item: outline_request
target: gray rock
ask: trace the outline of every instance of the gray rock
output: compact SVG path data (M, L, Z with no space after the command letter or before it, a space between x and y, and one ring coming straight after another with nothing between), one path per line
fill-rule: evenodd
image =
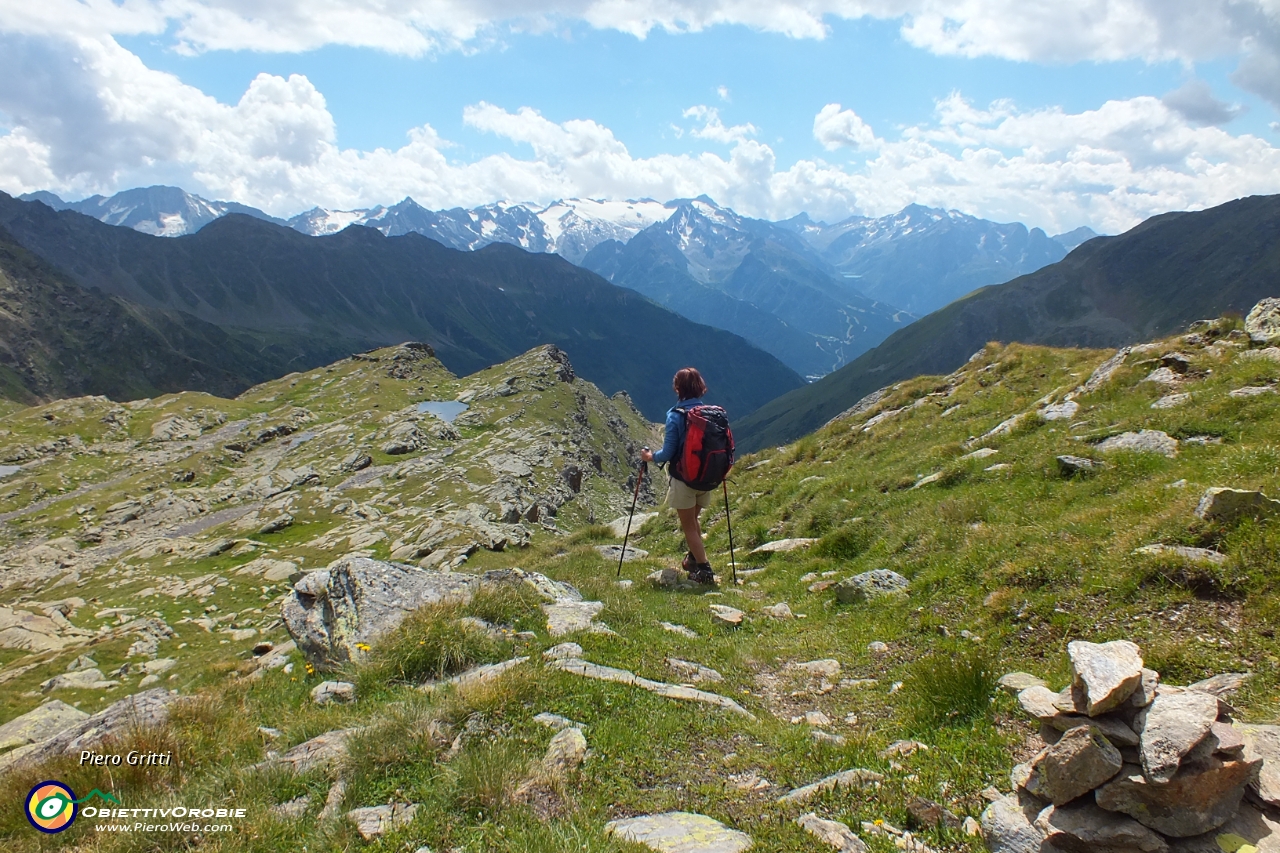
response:
M104 689L118 685L120 681L108 680L101 671L95 668L78 670L68 673L60 674L41 683L40 687L43 692L49 692L62 689Z
M1048 405L1039 410L1038 414L1044 421L1069 420L1075 417L1080 408L1079 404L1072 400L1054 404Z
M735 701L727 697L690 687L653 681L636 675L628 671L600 665L577 659L563 659L550 662L549 667L573 674L592 679L624 684L636 687L666 698L710 704L726 709L752 720L756 717Z
M623 538L626 533L629 519L630 521L630 529L633 533L639 530L649 521L660 514L656 512L636 513L633 518L629 516L622 516L614 520L607 525L616 538Z
M651 815L611 821L605 825L606 833L627 841L640 844L662 853L739 853L753 846L753 840L744 833L729 828L712 818L688 812L669 812L662 814Z
M1018 701L1024 712L1031 716L1043 721L1053 718L1061 713L1057 705L1058 694L1041 685L1032 685L1025 688L1018 693Z
M1046 808L1037 818L1033 825L1044 834L1048 842L1069 853L1167 853L1169 845L1161 836L1134 820L1102 809L1082 797L1082 801L1065 807L1054 805Z
M710 604L709 608L711 612L711 617L713 622L729 627L734 628L741 626L745 618L745 614L740 610L726 605L714 604Z
M1202 835L1170 840L1170 848L1173 853L1223 853L1224 847L1217 842L1220 836L1236 836L1229 840L1226 850L1244 849L1234 847L1235 839L1254 846L1257 853L1280 853L1280 820L1274 819L1245 801L1230 820L1217 829Z
M791 664L791 668L801 670L812 676L833 679L840 675L842 668L838 660L834 659L821 659L812 661Z
M1245 331L1256 344L1267 344L1280 342L1280 298L1264 298L1251 309L1245 320Z
M372 465L372 457L366 453L358 451L352 453L343 459L341 465L342 470L349 472L354 472L362 470Z
M626 548L625 556L623 556L623 550L621 545L599 545L594 548L603 557L608 561L613 562L617 562L622 555L622 562L628 562L639 559L643 559L649 556L649 552L642 549L635 548L629 545Z
M1222 673L1187 686L1187 689L1211 694L1219 698L1223 698L1241 689L1246 681L1251 677L1251 673Z
M1244 741L1245 749L1244 756L1247 761L1262 761L1258 777L1250 786L1253 793L1263 802L1272 807L1280 808L1280 727L1267 725L1236 723L1235 727Z
M554 660L570 658L581 658L583 654L583 649L581 645L571 642L557 644L543 652L543 658L547 660Z
M724 680L721 673L711 668L692 662L676 658L667 658L666 663L669 668L680 677L692 683L709 682L720 682Z
M346 818L352 822L363 839L369 841L408 824L412 821L419 807L417 804L389 804L355 809L346 813Z
M346 781L338 778L330 787L327 793L325 803L317 817L319 823L326 823L338 819L346 794Z
M269 808L269 812L275 817L286 820L296 820L302 818L306 814L311 802L310 795L304 795L293 800L283 803L274 805Z
M1041 853L1045 835L1032 824L1040 807L1033 804L1029 816L1016 797L1007 796L991 802L981 815L980 824L986 844L992 853Z
M1150 408L1157 409L1168 409L1177 407L1183 405L1191 400L1191 393L1179 392L1165 395L1152 403Z
M1108 438L1097 445L1098 450L1103 453L1120 451L1156 453L1172 458L1177 454L1178 441L1164 432L1157 430L1141 430L1139 433L1127 432Z
M778 603L761 608L761 612L771 618L779 620L787 620L795 617L789 606L786 602L778 602Z
M344 760L347 754L347 741L362 729L356 728L348 728L324 733L299 744L280 755L270 757L251 768L259 770L280 767L298 775L315 769L330 768Z
M1138 714L1136 724L1141 732L1140 748L1144 773L1150 781L1160 783L1169 782L1177 772L1182 759L1208 734L1218 715L1218 699L1210 694L1192 691L1170 694L1158 694L1152 704Z
M88 718L89 714L55 699L51 700L24 714L11 720L0 726L0 753L10 749L46 740Z
M698 634L686 626L667 622L659 622L658 625L668 632L674 633L689 639L698 639Z
M776 802L780 805L804 802L822 793L842 788L860 788L874 785L883 781L884 777L875 771L859 768L855 768L830 775L814 782L795 789L783 796Z
M1129 698L1122 707L1128 709L1139 709L1144 708L1151 704L1157 694L1159 686L1159 672L1143 667L1140 685Z
M567 780L581 765L587 757L587 742L581 730L575 727L570 727L561 730L553 737L543 758L540 767L540 773L544 780L557 782Z
M752 550L750 554L782 553L809 548L820 540L813 538L791 538L764 543Z
M1084 457L1069 455L1056 456L1056 460L1060 473L1064 476L1091 474L1109 467L1106 463Z
M1260 518L1280 513L1280 500L1273 500L1261 492L1220 487L1212 487L1207 490L1196 508L1195 513L1199 518L1230 524L1244 517Z
M1046 687L1045 682L1036 676L1024 672L1016 671L1002 676L998 681L999 687L1006 692L1016 696L1026 689L1032 687Z
M388 563L363 557L345 557L330 565L327 570L309 573L297 582L282 606L282 618L298 648L317 669L330 670L363 656L356 644L368 644L395 628L412 612L423 606L449 601L468 601L480 580L474 575L422 570L400 564Z
M318 705L326 705L334 702L341 703L347 703L354 702L356 697L355 685L349 682L335 681L325 681L313 688L310 695L313 702Z
M901 575L893 571L885 569L879 569L860 574L842 581L835 586L837 600L843 603L861 603L877 598L890 595L905 594L909 588L909 581Z
M1235 399L1244 399L1276 393L1275 388L1268 386L1245 386L1229 392L1228 396Z
M1123 768L1123 761L1118 750L1108 741L1095 726L1079 726L1064 733L1061 739L1047 750L1037 767L1041 779L1040 790L1054 805L1062 805L1075 799L1113 778Z
M551 636L555 637L579 631L600 632L607 632L608 629L594 621L599 612L604 609L604 603L597 601L560 601L552 603L543 603L542 608L547 618L547 628Z
M1086 713L1092 717L1114 709L1126 701L1141 684L1143 664L1137 645L1127 641L1115 641L1099 644L1082 641L1073 641L1067 645L1073 676L1072 688L1081 692Z
M870 849L845 823L821 818L816 814L811 812L797 818L796 823L822 843L842 853L866 853Z
M1163 557L1174 557L1193 562L1200 562L1223 566L1227 561L1227 557L1222 553L1208 549L1177 545L1170 545L1157 543L1137 548L1134 553L1148 556Z
M585 727L563 716L546 712L542 712L534 716L533 720L541 725L557 730L569 729L571 728L580 730Z
M1169 783L1159 784L1146 780L1140 766L1127 765L1118 776L1095 791L1096 802L1101 808L1126 814L1148 827L1169 837L1182 838L1198 835L1217 829L1230 819L1240 805L1247 785L1255 778L1259 765L1258 761L1236 760L1225 761L1212 757L1192 765L1184 766Z
M176 694L164 689L152 689L135 694L113 703L103 710L61 729L58 733L35 744L10 763L10 767L29 764L39 765L59 755L74 755L86 749L91 749L109 738L119 737L130 731L152 728L163 724L168 720L170 707L178 698Z
M1139 735L1115 715L1105 715L1093 718L1074 714L1059 713L1042 721L1059 734L1083 725L1092 725L1098 728L1105 738L1115 746L1137 747L1140 742Z

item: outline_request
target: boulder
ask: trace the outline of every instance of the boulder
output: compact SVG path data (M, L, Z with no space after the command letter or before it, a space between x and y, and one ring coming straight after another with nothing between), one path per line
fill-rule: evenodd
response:
M49 701L26 713L0 726L0 753L13 748L46 740L88 718L89 714L55 699Z
M1045 721L1056 716L1061 713L1057 705L1058 694L1041 685L1032 685L1025 688L1018 693L1018 702L1025 713L1040 720Z
M94 667L57 675L41 683L40 687L42 691L47 692L63 689L105 689L116 686L121 682L106 679L102 672Z
M1195 511L1196 516L1202 519L1230 524L1244 517L1260 518L1280 513L1280 500L1271 499L1259 491L1243 490L1221 487L1211 487L1205 493Z
M1126 814L1144 825L1170 837L1181 838L1198 835L1217 829L1234 815L1242 800L1247 785L1254 780L1261 762L1212 757L1193 764L1185 765L1170 782L1162 784L1147 780L1139 766L1127 764L1118 776L1095 791L1096 803L1105 809Z
M847 825L841 822L820 818L817 814L809 812L796 819L796 823L820 842L842 853L866 853L869 848Z
M1136 718L1136 725L1141 732L1140 748L1143 768L1148 780L1158 783L1169 782L1178 771L1182 759L1207 736L1218 715L1218 698L1195 690L1171 694L1159 693L1151 705L1141 711Z
M761 608L761 611L768 617L779 620L787 620L795 617L789 606L786 602L778 602L778 603Z
M282 618L297 646L316 669L330 670L361 657L360 645L367 645L396 627L412 612L421 607L448 601L464 602L470 599L479 581L478 576L418 569L409 566L353 556L340 559L324 570L309 573L298 581L282 606Z
M901 575L893 571L885 569L878 569L848 578L835 585L837 600L843 603L860 603L888 595L905 594L909 588L909 581Z
M710 817L686 812L669 812L612 821L606 824L606 833L627 841L643 845L661 853L739 853L753 846L752 838L743 833L729 828Z
M1073 677L1072 688L1081 694L1087 715L1093 717L1116 708L1127 700L1142 683L1143 662L1136 644L1126 641L1115 641L1099 644L1083 641L1073 641L1067 645Z
M553 737L543 758L540 767L540 772L544 780L561 782L566 780L581 766L587 755L587 742L581 730L575 727L569 727L561 730Z
M594 621L599 612L604 609L604 603L597 601L556 601L542 604L542 608L547 618L547 628L551 636L556 637L579 631L604 632L608 629Z
M141 692L117 701L101 711L81 719L50 737L35 744L13 763L38 765L60 755L74 755L86 749L91 749L109 738L122 736L128 732L156 727L167 721L170 707L178 698L176 693L157 688Z
M354 735L360 732L360 728L347 728L323 733L291 748L281 755L272 755L262 762L251 767L256 770L275 768L284 768L295 774L300 774L319 769L327 769L336 765L346 758L348 740Z
M1178 441L1164 432L1157 430L1141 430L1139 433L1127 432L1106 439L1097 445L1098 450L1103 453L1120 451L1156 453L1172 458L1177 454Z
M1169 847L1164 838L1131 818L1103 810L1083 797L1082 801L1068 806L1050 806L1038 815L1033 825L1043 833L1050 844L1068 853L1167 853Z
M648 557L650 552L627 545L624 553L621 545L599 545L594 548L603 558L610 562L617 562L621 556L623 562L627 562Z
M1245 320L1245 331L1256 344L1271 344L1280 342L1280 298L1264 298L1251 309Z
M1040 789L1045 797L1056 805L1065 804L1085 794L1114 777L1123 768L1123 761L1119 752L1101 733L1096 726L1077 726L1066 732L1059 741L1047 749L1037 767L1040 777Z

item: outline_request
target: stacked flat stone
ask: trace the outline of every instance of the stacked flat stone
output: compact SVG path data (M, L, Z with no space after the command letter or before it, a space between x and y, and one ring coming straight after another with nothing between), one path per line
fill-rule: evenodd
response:
M1059 693L1033 683L1017 694L1022 710L1040 721L1040 733L1048 747L1012 772L1013 793L991 804L981 819L988 846L996 853L1067 851L1160 853L1218 849L1217 836L1245 826L1258 850L1280 850L1280 825L1245 799L1246 789L1263 809L1280 807L1280 760L1280 728L1233 724L1231 707L1218 695L1240 685L1243 677L1219 676L1186 688L1160 684L1159 673L1145 667L1138 646L1125 640L1098 644L1076 640L1068 645L1073 683Z

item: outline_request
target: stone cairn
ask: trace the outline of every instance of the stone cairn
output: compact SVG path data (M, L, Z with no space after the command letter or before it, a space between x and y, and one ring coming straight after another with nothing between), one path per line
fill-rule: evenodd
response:
M981 821L989 848L996 853L1030 853L1034 851L1088 851L1099 853L1225 850L1220 839L1247 841L1257 850L1280 850L1280 828L1269 811L1280 806L1280 728L1237 723L1232 720L1233 709L1221 697L1242 684L1244 676L1224 674L1186 688L1160 684L1158 673L1144 667L1138 646L1125 640L1100 644L1078 641L1068 644L1073 683L1061 692L1054 692L1033 676L1015 672L1001 680L1007 689L1017 689L1021 709L1040 721L1040 734L1048 746L1012 772L1013 793L991 803Z

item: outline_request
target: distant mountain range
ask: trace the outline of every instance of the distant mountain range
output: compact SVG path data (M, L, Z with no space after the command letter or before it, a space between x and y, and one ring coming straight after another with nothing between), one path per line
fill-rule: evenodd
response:
M328 237L309 238L289 228L243 215L226 215L186 237L163 239L0 193L0 225L12 240L56 270L52 284L73 282L92 295L142 318L165 317L175 326L225 340L217 381L158 373L148 380L159 391L244 389L260 378L310 368L371 347L410 340L426 341L451 370L464 375L503 361L540 344L553 343L567 351L579 373L609 393L627 389L646 416L658 420L673 401L670 385L673 365L696 364L705 372L716 400L739 417L802 383L801 378L779 361L732 334L696 324L559 257L531 253L496 243L473 252L455 251L417 233L389 238L369 227L351 227ZM112 372L111 350L102 345L102 333L88 329L77 347L105 373ZM156 328L177 354L196 362L214 364L206 346ZM53 381L26 390L69 388L78 393L106 393L106 386L86 367L83 382ZM67 345L51 340L46 348L56 352Z
M1019 342L1059 346L1116 347L1170 334L1195 320L1246 311L1263 297L1280 296L1280 196L1254 196L1198 212L1176 212L1153 217L1120 236L1092 239L1078 246L1064 260L1004 284L986 287L954 302L890 336L883 343L828 376L769 403L735 425L735 435L746 450L786 443L815 429L874 390L914 376L951 372L989 341Z
M493 243L507 243L534 252L556 253L643 294L690 319L738 334L813 380L849 362L907 323L978 287L1004 281L1061 259L1072 248L1095 235L1086 227L1053 238L1019 223L999 224L958 213L912 205L892 217L852 217L831 226L803 215L778 223L744 217L707 199L605 201L569 198L546 206L502 201L470 209L429 210L408 197L395 205L347 211L316 208L284 221L240 204L211 202L173 187L152 187L69 203L46 191L22 196L151 234L173 237L191 233L233 211L283 224L310 236L332 235L353 224L373 228L388 236L422 233L454 249L473 251Z

